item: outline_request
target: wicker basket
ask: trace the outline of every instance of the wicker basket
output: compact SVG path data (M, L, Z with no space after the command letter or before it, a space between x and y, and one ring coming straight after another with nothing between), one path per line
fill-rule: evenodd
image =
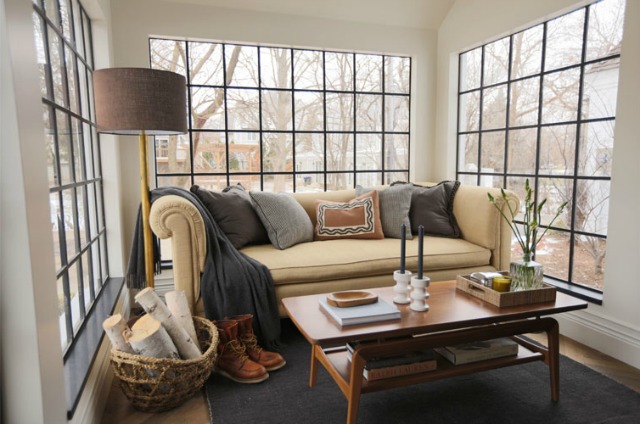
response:
M217 349L219 338L217 328L211 321L198 317L193 317L194 324L200 345L204 352L200 358L186 360L146 357L111 349L111 362L116 376L125 395L136 409L147 412L159 412L168 410L179 405L201 388L212 372L217 356Z

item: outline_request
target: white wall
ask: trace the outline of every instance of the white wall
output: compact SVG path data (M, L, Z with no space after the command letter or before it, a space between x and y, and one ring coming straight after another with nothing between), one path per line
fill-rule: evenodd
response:
M287 15L242 11L195 5L184 5L148 0L112 0L113 32L115 66L149 67L148 36L155 35L196 38L232 42L275 44L275 45L403 54L413 56L412 80L411 177L415 180L427 180L432 166L432 159L435 107L435 74L436 36L435 31L430 31ZM121 143L121 165L123 181L135 182L138 178L137 149L134 137L130 143ZM125 187L124 199L126 229L125 238L130 239L135 215L141 196L133 183ZM394 7L393 2L389 2L389 7Z
M640 305L640 285L637 280L640 269L640 219L640 167L640 144L637 140L637 114L640 107L640 1L627 0L620 72L611 193L604 298L603 306L590 304L588 310L564 315L559 319L562 333L596 349L640 368L640 315L636 311ZM458 54L462 51L584 5L585 1L565 0L457 0L438 31L438 55L436 135L435 152L435 178L455 178L457 61Z

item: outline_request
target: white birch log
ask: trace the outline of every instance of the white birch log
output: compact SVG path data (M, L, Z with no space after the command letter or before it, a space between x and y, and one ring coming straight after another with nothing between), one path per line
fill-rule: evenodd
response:
M161 323L149 315L145 315L138 319L131 329L124 332L125 339L131 346L137 354L148 357L181 359L178 350Z
M105 332L110 340L112 345L116 350L128 353L135 353L128 342L124 338L123 334L126 330L130 330L127 324L124 320L121 314L115 314L104 320L102 325Z
M186 331L172 314L153 289L148 287L139 292L135 297L135 299L147 313L162 324L173 341L183 359L193 359L201 356L200 350Z
M186 331L187 333L192 339L200 351L201 351L193 320L187 299L184 291L180 290L181 291L170 291L165 294L165 299L167 307L172 314L178 321Z

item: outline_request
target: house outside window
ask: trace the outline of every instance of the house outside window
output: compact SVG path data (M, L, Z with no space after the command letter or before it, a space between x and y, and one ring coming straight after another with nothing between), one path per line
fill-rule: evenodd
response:
M491 187L505 187L523 197L525 180L529 178L537 201L546 198L541 226L546 228L559 205L568 200L568 206L538 246L534 260L544 265L546 279L559 287L599 295L603 290L612 163L611 157L614 141L615 116L625 0L603 0L519 32L462 53L459 57L457 176L463 183ZM523 255L514 241L512 255L516 259ZM521 210L517 222L523 218Z

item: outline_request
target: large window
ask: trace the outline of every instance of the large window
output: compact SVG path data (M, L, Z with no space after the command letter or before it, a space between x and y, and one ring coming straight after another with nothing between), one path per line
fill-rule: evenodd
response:
M155 137L156 174L158 186L174 185L189 188L193 183L214 191L231 184L240 183L247 189L273 191L322 191L353 187L357 184L369 186L409 179L410 58L375 54L366 54L163 39L150 39L151 68L174 71L185 76L188 84L189 132L185 136Z
M43 111L47 157L51 226L54 242L61 340L66 359L74 340L81 329L108 277L108 271L100 157L92 97L92 85L93 57L90 19L78 0L34 0L33 21L41 83Z
M549 202L544 206L542 227L548 224L558 206L565 201L569 202L566 212L557 220L537 249L535 260L543 264L548 279L569 290L585 290L597 296L603 289L613 145L624 6L624 0L604 0L463 53L459 57L457 178L468 184L508 188L523 197L525 180L529 179L538 199L547 198ZM514 243L513 257L519 257L518 244Z

